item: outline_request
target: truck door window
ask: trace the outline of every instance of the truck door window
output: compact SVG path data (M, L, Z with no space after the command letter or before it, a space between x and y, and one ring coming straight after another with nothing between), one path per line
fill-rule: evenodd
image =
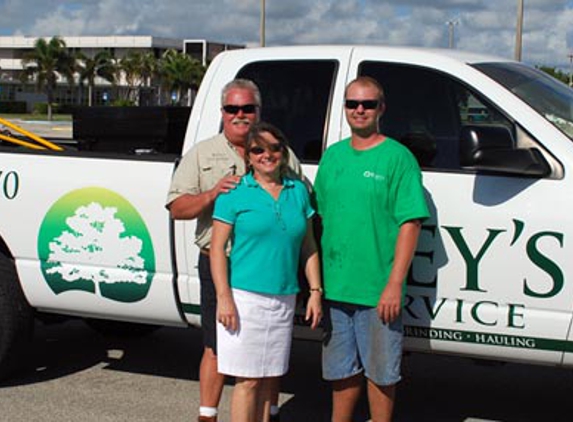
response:
M459 158L459 143L461 127L466 124L493 124L507 126L513 134L514 126L509 119L462 83L448 75L426 68L401 64L374 62L363 62L359 69L359 74L373 77L381 83L385 91L387 108L380 125L382 133L392 137L403 143L413 151L422 167L429 169L461 170Z
M318 163L321 156L326 133L328 109L333 88L334 79L337 69L337 62L322 60L298 60L294 61L264 61L251 63L240 70L236 77L253 80L260 88L262 99L262 109L261 116L262 120L272 123L282 130L289 140L291 147L301 162L306 163Z

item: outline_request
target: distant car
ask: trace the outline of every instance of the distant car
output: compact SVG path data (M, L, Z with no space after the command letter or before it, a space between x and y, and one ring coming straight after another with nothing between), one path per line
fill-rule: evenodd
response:
M467 118L468 122L478 122L487 120L489 116L487 108L483 107L469 107L467 113Z

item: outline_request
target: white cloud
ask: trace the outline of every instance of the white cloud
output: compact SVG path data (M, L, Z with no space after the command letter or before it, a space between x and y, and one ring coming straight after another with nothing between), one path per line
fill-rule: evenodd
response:
M515 45L515 35L517 2L512 0L371 0L288 0L266 0L266 45L334 43L412 45L446 48L448 40L447 20L455 19L459 22L454 28L456 47L512 58ZM57 1L53 0L0 0L0 35L16 34L49 36L56 35L149 35L180 38L203 38L211 40L252 45L259 42L260 0L165 0L161 2L146 0ZM573 5L571 0L526 0L525 7L523 45L523 59L533 64L563 64L569 51L573 50Z

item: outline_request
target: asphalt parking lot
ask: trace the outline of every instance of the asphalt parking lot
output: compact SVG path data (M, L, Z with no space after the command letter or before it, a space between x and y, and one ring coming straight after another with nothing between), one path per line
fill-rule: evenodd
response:
M0 384L0 421L53 422L71 421L94 422L120 422L195 421L198 403L198 366L201 353L200 331L196 329L163 328L148 336L137 338L106 338L94 332L80 320L47 326L38 325L27 369L9 381ZM404 360L403 380L399 387L395 422L511 422L570 421L573 413L573 402L570 398L573 387L573 371L566 369L509 364L501 365L478 363L468 359L407 353ZM325 422L329 420L330 392L328 384L320 379L320 345L316 342L299 340L294 342L289 373L283 380L281 398L283 422ZM225 390L221 408L221 422L229 422L229 399L232 386L230 381ZM366 404L362 402L355 422L367 421Z

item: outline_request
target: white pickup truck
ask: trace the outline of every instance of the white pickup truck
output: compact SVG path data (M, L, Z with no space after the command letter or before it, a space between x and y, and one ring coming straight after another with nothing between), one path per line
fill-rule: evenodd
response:
M571 367L573 360L573 90L536 69L511 61L454 51L352 46L295 46L234 51L221 54L211 63L194 103L183 145L171 145L167 152L123 144L85 149L65 147L62 152L0 146L0 374L8 375L27 346L34 318L54 314L145 324L187 327L199 325L198 249L194 246L194 221L172 221L163 204L177 159L196 143L221 131L220 95L223 85L235 77L251 78L260 86L263 98L262 118L284 129L311 182L324 149L350 134L342 110L344 86L359 74L378 79L386 89L387 111L380 126L383 132L410 146L420 161L432 217L425 224L409 277L405 319L406 347L410 350Z

